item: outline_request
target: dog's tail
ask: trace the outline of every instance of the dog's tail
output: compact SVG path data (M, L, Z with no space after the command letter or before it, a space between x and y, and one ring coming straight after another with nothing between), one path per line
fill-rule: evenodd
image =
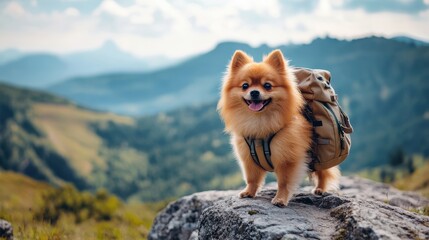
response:
M313 191L316 194L322 194L323 192L330 191L335 191L339 190L339 181L341 174L339 169L338 166L336 166L331 168L323 170L316 171L312 173L311 173L310 177L314 183L315 187Z

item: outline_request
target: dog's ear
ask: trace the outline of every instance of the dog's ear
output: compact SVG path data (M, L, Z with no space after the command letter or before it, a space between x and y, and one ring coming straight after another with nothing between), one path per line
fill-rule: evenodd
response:
M277 50L272 51L264 60L264 62L270 65L280 73L284 73L286 68L286 62L281 51L277 49Z
M234 54L231 61L230 66L230 70L232 73L236 72L242 67L248 63L254 62L252 61L254 60L250 57L244 52L240 50L236 50Z

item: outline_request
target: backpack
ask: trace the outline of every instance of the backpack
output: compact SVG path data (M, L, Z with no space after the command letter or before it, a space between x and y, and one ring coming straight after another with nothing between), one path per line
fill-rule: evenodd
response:
M354 131L347 115L341 108L338 102L338 98L331 84L331 76L329 72L325 70L301 68L295 68L294 70L297 80L298 87L302 94L306 102L306 106L303 110L303 114L313 127L313 142L309 154L311 161L308 168L312 171L326 169L338 165L346 159L349 154L351 146L351 141L350 134Z

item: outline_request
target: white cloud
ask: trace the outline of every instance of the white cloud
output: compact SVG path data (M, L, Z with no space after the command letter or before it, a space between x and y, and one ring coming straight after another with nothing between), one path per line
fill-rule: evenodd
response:
M94 15L97 16L98 16L104 13L110 14L117 17L125 17L129 16L129 12L130 12L128 8L123 7L113 0L103 0L99 7L94 11Z
M31 13L16 2L11 2L1 11L6 14L0 14L0 21L9 23L0 25L0 48L17 48L26 51L45 51L62 53L76 51L84 49L91 49L97 47L107 36L103 33L97 33L96 28L98 20L94 18L83 17L75 18L80 14L77 9L69 8L61 12L55 11L48 13Z
M11 16L17 17L21 17L27 14L23 7L18 3L16 2L10 2L4 9L4 13L5 13Z
M209 0L205 1L187 0L168 1L164 0L137 0L127 5L122 5L120 1L110 0L103 0L90 14L86 14L73 7L48 13L32 13L25 9L18 3L13 1L6 5L0 14L0 22L9 22L0 26L0 48L15 47L28 50L45 50L61 52L92 48L101 45L106 39L112 39L119 44L121 48L140 56L159 55L167 55L171 57L180 57L208 50L220 41L231 40L243 41L255 45L266 43L273 45L283 44L289 42L308 42L315 37L329 35L335 37L348 39L373 34L388 36L404 34L429 41L429 29L426 25L429 21L429 10L422 11L417 14L390 12L367 12L363 8L351 9L344 7L344 0L319 0L313 9L309 8L305 11L286 11L279 0L262 1L258 0ZM429 0L424 0L426 4Z
M78 9L71 7L67 8L64 12L67 16L75 17L80 16L80 11Z
M429 32L429 28L425 27L429 21L429 10L422 12L417 16L408 15L403 13L385 12L369 13L361 9L346 10L342 9L331 9L330 15L326 15L321 10L316 8L309 19L308 14L300 14L290 17L285 20L285 25L289 28L300 25L307 30L292 36L292 40L297 42L308 41L317 36L329 35L335 37L349 39L373 34L387 36L403 35L404 34L428 40Z
M423 0L423 2L427 5L429 5L429 0Z

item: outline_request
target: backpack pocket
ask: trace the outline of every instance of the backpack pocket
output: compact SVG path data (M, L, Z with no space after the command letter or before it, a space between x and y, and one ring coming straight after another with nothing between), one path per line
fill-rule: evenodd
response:
M339 154L337 146L339 144L337 136L339 133L336 124L335 118L329 110L324 106L322 102L314 101L310 104L312 109L315 120L321 124L315 126L313 125L315 133L315 137L314 141L315 145L315 150L320 161L320 162L324 162L328 160L336 158Z
M348 156L351 143L350 135L346 133L343 120L342 112L338 106L334 103L314 101L309 102L315 120L318 124L313 123L314 131L314 148L313 150L318 159L314 166L316 170L325 169L339 164Z

